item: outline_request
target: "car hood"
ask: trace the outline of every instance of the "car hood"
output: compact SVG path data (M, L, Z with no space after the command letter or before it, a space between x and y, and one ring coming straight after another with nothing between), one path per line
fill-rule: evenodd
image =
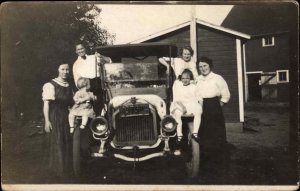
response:
M148 94L144 95L127 95L117 96L110 100L110 105L111 105L115 108L121 105L126 101L132 99L130 98L135 97L139 103L146 103L150 104L155 107L157 111L160 118L162 119L166 114L166 104L162 98L156 95L151 94Z

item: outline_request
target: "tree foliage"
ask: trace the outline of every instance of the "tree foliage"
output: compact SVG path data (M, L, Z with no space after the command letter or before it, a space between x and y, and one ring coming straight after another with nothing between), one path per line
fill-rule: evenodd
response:
M57 64L60 62L68 62L71 66L76 58L74 44L79 41L81 41L89 45L99 46L113 43L114 37L107 30L100 27L100 23L96 19L101 15L101 9L95 5L82 2L56 2L5 3L1 5L1 49L2 87L7 89L6 94L10 94L19 95L20 99L15 101L17 105L24 105L28 94L28 104L35 104L31 102L38 101L33 99L31 95L36 95L36 99L40 100L41 88L44 83L57 75Z

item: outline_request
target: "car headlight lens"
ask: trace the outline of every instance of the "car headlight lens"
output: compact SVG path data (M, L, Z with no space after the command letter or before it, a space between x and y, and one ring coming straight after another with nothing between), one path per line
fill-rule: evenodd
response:
M98 117L94 119L91 122L90 127L94 135L101 136L102 136L106 133L108 132L108 125L107 120L103 117Z
M166 116L162 119L161 124L161 128L162 128L164 132L170 133L175 131L177 126L177 124L175 120L172 116Z
M97 130L100 131L105 131L106 127L106 125L104 125L98 124L96 127Z
M168 129L173 129L174 125L172 122L169 122L165 124L165 128Z

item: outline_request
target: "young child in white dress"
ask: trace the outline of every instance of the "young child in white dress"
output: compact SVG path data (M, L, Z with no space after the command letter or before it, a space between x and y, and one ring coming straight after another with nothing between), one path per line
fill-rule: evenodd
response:
M171 114L175 119L177 123L177 140L180 145L180 143L183 135L182 132L182 123L181 118L183 114L188 115L193 114L194 118L193 125L192 138L194 138L197 142L198 140L198 131L200 127L201 122L202 108L203 99L202 98L196 90L196 85L189 82L194 79L193 78L193 74L190 70L186 69L185 69L179 77L179 80L176 80L173 85L173 102L171 105L171 109L170 107Z
M91 102L97 100L96 96L91 92L90 91L90 80L87 78L80 77L77 82L77 86L79 90L76 92L73 98L75 102L75 103L70 111L69 116L70 133L74 133L74 124L75 118L76 116L80 116L82 117L82 121L80 127L82 130L86 127L88 120L88 118L95 118L96 116Z

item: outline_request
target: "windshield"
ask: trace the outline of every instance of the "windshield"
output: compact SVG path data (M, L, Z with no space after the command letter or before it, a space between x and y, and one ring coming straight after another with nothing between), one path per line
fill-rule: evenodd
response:
M111 87L112 86L121 88L128 87L132 88L137 87L158 87L165 86L167 82L167 76L165 72L164 68L161 64L157 63L108 63L104 65L105 73L105 81L109 83Z

